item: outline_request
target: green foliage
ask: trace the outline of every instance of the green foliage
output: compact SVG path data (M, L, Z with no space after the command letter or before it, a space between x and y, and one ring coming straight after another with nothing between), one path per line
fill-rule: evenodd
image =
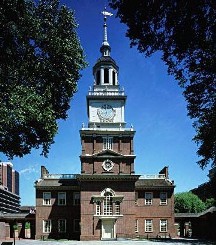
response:
M208 198L210 199L206 199L205 203L206 209L207 209L213 206L216 206L216 200L213 198Z
M30 222L26 222L25 225L25 229L30 229Z
M18 230L18 225L16 224L13 225L13 230Z
M1 94L0 101L0 150L10 158L17 156L21 157L26 154L30 153L32 148L42 148L42 153L45 157L48 154L50 146L54 141L54 137L58 130L57 119L66 119L70 101L77 89L77 83L80 77L79 71L86 66L84 59L83 51L76 33L77 26L72 12L64 6L60 6L59 1L55 0L40 1L36 4L33 0L2 0L0 4L0 87Z
M197 196L191 192L181 192L183 193L179 193L175 194L175 212L178 213L198 213L204 211L206 207L205 208L205 203Z
M148 0L143 1L137 0L132 1L128 0L110 0L110 6L117 10L117 15L123 23L125 23L128 27L126 35L131 41L131 46L137 46L138 50L147 56L151 55L157 51L161 51L162 55L162 59L166 64L168 68L168 73L174 75L180 86L184 88L184 95L187 102L188 114L194 121L193 125L196 131L194 140L198 145L198 154L201 158L198 164L203 168L210 163L216 166L216 40L215 36L216 28L216 6L215 1L211 0L196 1L182 0L164 1L154 0L156 1Z

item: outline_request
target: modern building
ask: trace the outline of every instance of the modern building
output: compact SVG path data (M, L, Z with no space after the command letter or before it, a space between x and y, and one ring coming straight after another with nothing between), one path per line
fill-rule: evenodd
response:
M174 218L174 184L168 177L168 167L164 167L157 175L141 175L135 174L134 167L136 156L134 152L134 139L135 131L132 126L127 127L125 121L125 106L127 98L125 92L120 86L118 78L119 70L117 63L111 56L111 48L107 39L106 11L104 13L104 39L100 50L101 56L93 67L94 82L87 95L87 101L88 125L81 128L80 135L82 148L80 157L81 167L81 173L76 175L70 174L49 174L48 170L42 166L40 179L35 182L36 194L36 239L55 238L62 238L84 240L92 240L143 237L175 237Z
M19 188L19 173L15 170L13 168L13 164L10 162L0 162L0 212L5 213L9 213L18 212L19 210L20 205Z

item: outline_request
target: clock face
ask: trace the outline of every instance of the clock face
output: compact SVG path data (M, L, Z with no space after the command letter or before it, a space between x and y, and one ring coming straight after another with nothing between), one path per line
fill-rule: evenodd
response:
M100 107L102 108L99 108L97 112L99 117L101 120L102 121L108 122L112 122L115 115L115 110L112 108L113 107L107 104L105 104Z
M102 166L104 169L104 170L108 171L112 170L112 169L114 165L114 163L110 160L105 160L102 165Z

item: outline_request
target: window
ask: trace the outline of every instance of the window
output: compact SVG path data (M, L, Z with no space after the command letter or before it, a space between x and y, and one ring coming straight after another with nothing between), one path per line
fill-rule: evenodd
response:
M167 232L167 220L165 219L161 219L160 222L160 232Z
M118 200L115 204L115 213L116 215L120 215L120 203Z
M66 220L64 219L59 219L58 222L58 232L63 233L67 232L66 231Z
M167 193L165 192L161 192L160 195L160 205L167 205Z
M113 73L113 85L116 85L116 74L114 70Z
M96 85L100 85L100 79L101 81L100 76L100 70L98 70L96 74Z
M151 219L147 219L146 221L145 219L145 232L153 232L153 223Z
M78 192L74 192L73 195L73 204L76 205L80 205L80 193Z
M106 68L104 70L104 83L108 84L109 82L109 70L110 69Z
M43 233L50 233L51 231L51 220L43 220Z
M151 192L145 192L145 205L152 205L153 193Z
M113 137L103 137L103 150L109 149L112 150L113 146Z
M138 225L138 219L136 219L135 222L135 233L138 233L139 228Z
M80 232L80 220L76 219L74 219L74 232Z
M66 193L64 192L58 192L58 205L66 205Z
M113 204L112 199L112 193L108 192L107 191L104 195L105 199L104 200L104 215L112 215L112 210L113 212L112 208Z
M51 192L43 192L43 205L51 205Z
M101 215L101 205L100 201L97 201L96 204L96 215Z

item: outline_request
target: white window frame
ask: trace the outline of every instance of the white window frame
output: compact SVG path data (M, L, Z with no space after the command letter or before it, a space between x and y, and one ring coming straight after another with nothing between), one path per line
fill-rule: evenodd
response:
M116 202L115 203L115 213L116 215L120 215L120 202L118 201Z
M145 192L145 205L152 205L153 199L153 192ZM149 194L151 196L149 199Z
M50 206L51 204L51 192L43 192L43 205ZM50 197L48 199L46 196L46 195Z
M167 192L160 192L160 205L167 205Z
M66 223L67 223L66 219L59 219L58 222L58 232L61 233L66 233ZM61 229L62 228L64 229Z
M138 233L139 231L139 222L137 218L135 221L135 233Z
M110 193L107 194L109 195L104 195L103 211L103 214L106 215L112 215L113 213L113 205L112 194Z
M167 232L168 224L168 220L166 219L161 219L160 222L160 232Z
M108 150L106 149L112 150L113 148L113 137L107 136L108 137L103 137L103 150Z
M50 219L46 219L48 220L43 220L43 233L51 233L52 227L52 223Z
M151 219L146 219L145 222L145 232L153 232L153 220Z
M101 203L102 202L98 201L96 203L96 215L101 215Z
M66 192L58 192L58 205L63 206L67 205L66 204ZM61 197L62 193L64 196L64 198Z
M73 195L73 205L77 206L80 205L80 196L80 192L74 192ZM77 198L78 196L79 198Z

